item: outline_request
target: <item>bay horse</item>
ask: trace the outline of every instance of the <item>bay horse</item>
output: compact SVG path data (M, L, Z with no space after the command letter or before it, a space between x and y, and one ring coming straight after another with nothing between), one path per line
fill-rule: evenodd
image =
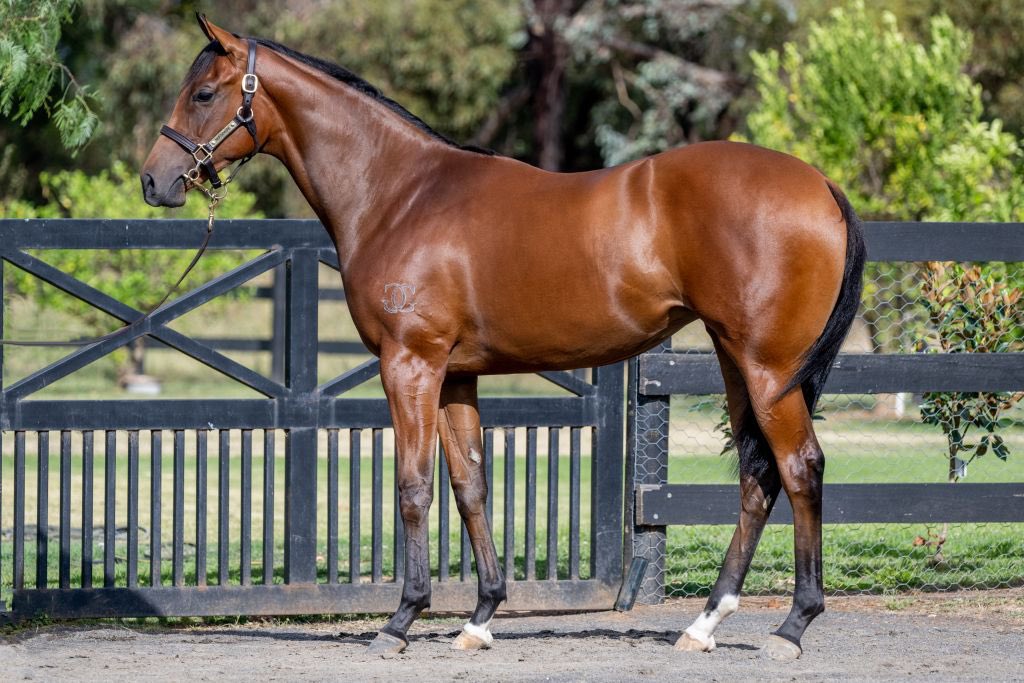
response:
M430 603L427 514L431 502L436 438L442 441L458 508L470 536L479 579L477 607L452 647L469 650L491 646L490 620L507 593L485 512L486 488L477 397L478 375L592 367L624 360L664 341L683 326L700 319L713 341L725 382L730 419L739 453L741 517L704 610L675 643L679 650L712 651L716 626L735 609L750 560L781 488L793 508L796 580L791 612L762 649L772 659L795 660L806 626L823 610L821 531L823 456L812 426L813 408L859 304L865 253L861 224L843 193L817 170L793 157L747 144L712 142L692 145L615 167L586 173L552 173L476 148L456 145L348 70L263 39L243 39L198 16L208 42L189 70L171 116L140 172L144 197L153 206L181 206L187 191L207 180L220 186L219 170L261 151L281 160L335 243L348 304L361 339L379 360L396 437L400 511L406 528L406 568L400 606L369 647L374 652L398 652L406 648L408 627Z

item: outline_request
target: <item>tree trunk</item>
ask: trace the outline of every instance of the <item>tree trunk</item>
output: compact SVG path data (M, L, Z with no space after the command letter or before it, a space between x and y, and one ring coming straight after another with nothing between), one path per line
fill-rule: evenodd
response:
M536 89L534 95L534 138L537 149L537 163L542 169L554 171L560 170L564 159L563 122L566 105L566 86L565 79L569 56L569 48L559 30L561 24L567 23L575 9L572 0L538 0L535 4L537 21L530 27L534 60Z
M144 360L145 358L145 349L144 336L134 339L130 346L129 368L129 374L133 376L141 376L145 374Z

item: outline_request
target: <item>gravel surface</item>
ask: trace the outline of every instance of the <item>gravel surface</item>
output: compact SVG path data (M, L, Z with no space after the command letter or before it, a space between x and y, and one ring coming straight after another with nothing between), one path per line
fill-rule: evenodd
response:
M743 599L739 612L724 623L716 635L719 647L712 653L677 653L670 645L701 608L702 601L680 600L653 607L639 607L626 614L612 612L550 616L502 615L494 621L495 645L490 651L456 652L448 648L463 618L439 617L422 618L414 627L409 648L401 655L372 657L365 649L383 620L340 620L298 623L285 620L245 622L231 625L184 625L169 627L107 623L23 628L0 637L0 678L4 680L274 680L421 681L444 680L489 681L602 681L684 679L722 680L896 680L927 676L935 680L1024 680L1024 588L1004 591L917 596L833 598L804 638L804 655L795 663L781 664L761 658L758 649L768 632L785 618L787 602L775 598Z

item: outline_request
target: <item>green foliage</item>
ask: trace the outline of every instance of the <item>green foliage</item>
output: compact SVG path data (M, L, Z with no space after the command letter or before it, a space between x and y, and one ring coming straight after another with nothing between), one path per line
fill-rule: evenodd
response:
M787 43L781 51L771 50L753 55L760 99L747 121L753 142L788 152L816 165L845 189L864 217L922 220L1013 220L1021 215L1020 149L1015 137L1005 132L999 121L983 121L981 90L964 71L971 49L971 36L942 14L930 20L928 46L908 40L889 11L875 18L859 0L846 9L834 9L825 23L811 23L805 45Z
M137 178L124 164L115 163L111 169L91 177L80 171L64 171L54 174L45 173L41 179L49 201L40 207L16 200L0 207L6 218L207 218L205 198L193 192L185 206L171 212L163 208L151 207L142 201ZM154 305L174 283L192 258L192 252L185 250L47 250L34 254L39 258L117 299L142 310ZM40 280L12 267L6 270L6 292L34 297L43 308L67 311L86 322L94 332L110 331L112 319L97 310L50 287L40 287ZM244 258L239 253L210 251L202 258L185 283L206 280L239 265ZM218 218L262 217L254 208L255 196L233 190L218 208Z
M944 353L1003 353L1024 351L1024 310L1020 305L1024 290L1007 286L978 266L964 267L958 264L931 263L923 287L933 331L932 337L921 341L921 350L932 350ZM923 423L940 426L948 441L948 469L950 482L966 477L967 464L990 451L1002 461L1009 457L1007 443L996 431L1008 425L1000 416L1024 397L1024 393L934 392L925 394L920 409ZM968 440L968 432L974 429L982 435L975 443Z
M776 0L720 0L697 3L684 0L599 0L585 4L564 32L574 56L573 87L582 91L597 90L589 114L593 137L606 167L691 142L721 137L722 126L732 125L726 113L740 93L745 75L750 69L748 53L751 49L777 44L778 36L786 31L792 18L785 12L787 3Z
M337 62L364 77L439 130L457 137L470 137L494 106L503 84L516 64L515 47L522 19L516 4L498 0L388 0L375 2L340 0L315 7L315 15L296 11L278 18L276 34L288 45Z
M20 125L25 126L39 110L44 109L52 116L63 145L72 150L80 148L90 139L99 121L89 105L94 94L77 82L69 69L59 60L58 49L62 25L72 20L76 0L8 0L0 4L0 115L11 118Z

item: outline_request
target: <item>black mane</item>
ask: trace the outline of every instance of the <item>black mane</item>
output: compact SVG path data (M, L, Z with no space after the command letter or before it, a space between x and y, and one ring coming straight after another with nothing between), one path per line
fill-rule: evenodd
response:
M250 38L258 44L294 60L323 72L387 107L409 122L432 137L458 149L494 156L494 151L471 145L461 145L433 129L421 119L384 94L376 87L347 69L331 62L304 54L271 40L260 38ZM190 84L208 70L217 56L226 54L219 42L212 41L197 55L184 80L185 85Z

